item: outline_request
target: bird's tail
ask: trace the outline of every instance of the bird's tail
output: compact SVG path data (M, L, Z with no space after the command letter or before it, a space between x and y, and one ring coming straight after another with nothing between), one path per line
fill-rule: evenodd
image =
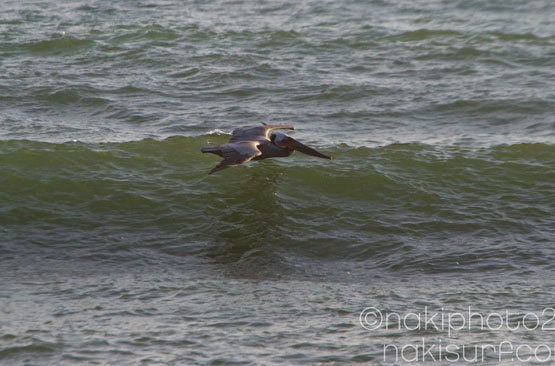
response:
M220 148L218 147L205 147L201 149L202 154L203 153L212 153L217 155L222 156L222 152Z

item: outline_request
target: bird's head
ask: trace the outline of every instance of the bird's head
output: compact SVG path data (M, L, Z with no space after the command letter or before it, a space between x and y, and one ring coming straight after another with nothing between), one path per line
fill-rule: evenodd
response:
M309 155L331 160L333 158L321 153L316 150L309 147L299 142L293 138L285 134L281 133L272 133L270 136L270 140L277 146L282 148L289 149L301 152Z

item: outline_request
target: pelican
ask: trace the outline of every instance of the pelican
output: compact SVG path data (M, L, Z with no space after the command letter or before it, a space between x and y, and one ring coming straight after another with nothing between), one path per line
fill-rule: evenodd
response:
M280 157L288 157L296 150L309 155L331 160L332 158L313 149L282 133L273 133L272 130L287 129L294 130L294 127L290 125L268 125L264 124L260 126L248 126L239 128L234 130L228 143L215 147L205 147L201 149L201 153L212 153L223 157L223 160L211 170L209 174L212 174L220 170L242 164L252 160L262 160L267 158Z

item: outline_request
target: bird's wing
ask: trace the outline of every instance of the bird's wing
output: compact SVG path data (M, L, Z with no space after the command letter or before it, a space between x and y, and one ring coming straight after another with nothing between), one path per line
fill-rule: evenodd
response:
M265 140L269 140L268 135L269 131L277 129L289 129L294 130L294 127L291 125L262 125L258 126L249 126L236 129L232 132L232 136L230 142L242 141Z
M209 174L213 173L226 168L236 166L244 163L249 161L255 157L262 154L262 153L257 147L259 143L258 141L239 141L227 143L221 146L222 156L224 159L216 166L211 170Z

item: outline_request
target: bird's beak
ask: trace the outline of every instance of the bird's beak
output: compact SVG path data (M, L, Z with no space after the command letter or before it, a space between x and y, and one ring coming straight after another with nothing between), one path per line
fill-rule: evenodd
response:
M316 150L305 145L292 138L289 138L288 141L284 141L285 144L292 149L309 155L321 158L332 160L332 157L326 155L321 153Z

